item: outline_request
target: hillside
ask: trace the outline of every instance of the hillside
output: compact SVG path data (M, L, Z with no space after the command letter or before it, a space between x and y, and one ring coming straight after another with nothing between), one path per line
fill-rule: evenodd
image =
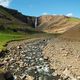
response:
M34 30L38 31L50 33L63 33L71 28L76 26L80 24L80 19L78 18L73 17L69 17L62 15L63 16L59 15L54 15L56 16L50 15L46 15L37 17L29 16L24 15L17 11L17 10L6 8L2 6L0 6L0 31L4 30L8 31L6 30L10 31L17 32L27 32L36 31Z
M31 30L33 30L32 26L34 26L34 21L35 19L34 18L36 17L26 16L22 14L16 10L6 8L2 6L0 6L0 31L6 30L7 32L7 30L15 32L21 31L25 32L29 31L28 32Z
M46 16L40 16L38 19L38 25L36 29L39 30L49 33L63 33L71 28L76 26L80 24L80 19L73 17L62 16L58 15L55 16L51 15L53 16L49 15L44 15Z
M80 40L80 25L77 25L77 26L70 29L61 35L60 37L64 39L76 40Z

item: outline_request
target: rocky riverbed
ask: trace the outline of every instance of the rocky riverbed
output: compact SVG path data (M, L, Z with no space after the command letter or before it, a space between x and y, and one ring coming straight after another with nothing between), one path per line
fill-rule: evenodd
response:
M16 42L14 42L8 45L7 48L9 52L7 52L5 57L1 59L0 60L4 65L2 67L6 70L8 70L13 73L15 80L56 80L61 79L60 75L55 74L55 70L50 68L49 61L47 57L44 57L42 53L44 48L48 43L50 39L51 38L46 39L39 39L26 42L28 41Z

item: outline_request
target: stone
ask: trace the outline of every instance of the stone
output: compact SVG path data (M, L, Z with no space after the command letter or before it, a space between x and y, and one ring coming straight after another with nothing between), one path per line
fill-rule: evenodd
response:
M4 75L4 73L0 73L0 80L5 80Z
M53 76L57 76L58 75L55 71L53 74Z
M4 73L4 76L5 80L14 80L14 78L12 74L10 73L12 72L7 71L9 72Z
M14 74L14 80L18 79L17 78L16 74L15 76Z
M80 76L77 76L77 79L80 80Z
M27 80L34 80L34 77L27 75L28 76L24 79Z
M27 77L26 76L25 74L21 74L23 75L19 76L21 79L22 80L23 80Z

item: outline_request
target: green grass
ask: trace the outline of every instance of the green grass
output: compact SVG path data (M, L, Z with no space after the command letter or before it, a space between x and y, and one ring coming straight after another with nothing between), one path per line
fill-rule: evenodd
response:
M75 21L77 21L75 22L80 21L80 18L71 17L69 18L68 19L68 20L73 22Z
M4 32L0 32L0 51L5 50L6 49L4 45L6 44L7 42L9 42L9 41L15 41L15 40L23 40L23 39L35 39L35 38L56 37L57 36L57 34L48 34L48 33L43 33L42 32L41 33L40 32L39 33L38 32L37 33L35 32L35 33L34 32L29 34L29 33L14 33L14 32L6 32L5 30ZM34 33L34 34L33 34Z
M27 38L30 37L23 34L13 33L12 33L0 32L0 51L6 48L3 46L9 41L16 40L25 39L23 38Z

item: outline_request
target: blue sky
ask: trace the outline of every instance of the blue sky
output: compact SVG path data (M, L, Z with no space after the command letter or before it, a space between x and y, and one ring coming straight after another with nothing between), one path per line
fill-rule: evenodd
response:
M37 16L49 14L53 15L54 14L66 15L71 16L80 17L80 0L0 0L0 1L4 1L6 4L7 5L2 4L0 4L10 8L16 9L24 14L33 16Z

